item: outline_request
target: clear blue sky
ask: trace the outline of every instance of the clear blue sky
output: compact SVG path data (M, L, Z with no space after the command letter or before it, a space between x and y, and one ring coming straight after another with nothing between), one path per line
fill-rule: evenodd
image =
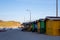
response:
M22 22L24 22L24 18L25 16L25 21L29 21L29 15L30 15L28 11L27 10L27 9L31 10L32 16L32 20L36 20L41 18L45 18L47 16L55 16L55 8L56 10L55 5L56 7L55 3L56 5L56 0L0 0L0 19L3 20L9 20L7 21L12 20L14 20ZM60 15L60 3L59 4L59 17ZM60 0L58 1L60 2Z

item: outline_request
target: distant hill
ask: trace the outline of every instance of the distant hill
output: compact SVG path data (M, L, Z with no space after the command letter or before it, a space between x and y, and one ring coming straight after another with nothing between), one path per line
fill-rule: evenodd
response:
M20 22L12 21L4 21L0 20L0 28L12 28L21 27L21 23Z

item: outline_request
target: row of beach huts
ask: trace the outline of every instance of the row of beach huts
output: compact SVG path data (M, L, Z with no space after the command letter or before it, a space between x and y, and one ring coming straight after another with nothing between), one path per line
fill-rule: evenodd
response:
M54 36L60 36L60 17L46 17L45 19L41 19L31 22L26 22L21 24L25 27L22 28L22 32L23 31L36 32L42 34L44 34Z

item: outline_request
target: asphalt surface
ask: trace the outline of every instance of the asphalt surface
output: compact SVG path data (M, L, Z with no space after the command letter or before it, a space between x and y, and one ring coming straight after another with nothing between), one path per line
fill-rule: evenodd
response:
M34 33L30 32L25 32L18 30L9 30L5 32L0 32L0 40L60 40L60 36L50 36L42 34L35 33L33 32Z

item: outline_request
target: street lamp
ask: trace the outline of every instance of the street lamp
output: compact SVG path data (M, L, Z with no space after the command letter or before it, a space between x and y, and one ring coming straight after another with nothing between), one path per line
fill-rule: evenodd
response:
M58 0L56 0L56 17L58 17Z
M30 23L31 21L31 10L27 9L27 10L30 14Z

